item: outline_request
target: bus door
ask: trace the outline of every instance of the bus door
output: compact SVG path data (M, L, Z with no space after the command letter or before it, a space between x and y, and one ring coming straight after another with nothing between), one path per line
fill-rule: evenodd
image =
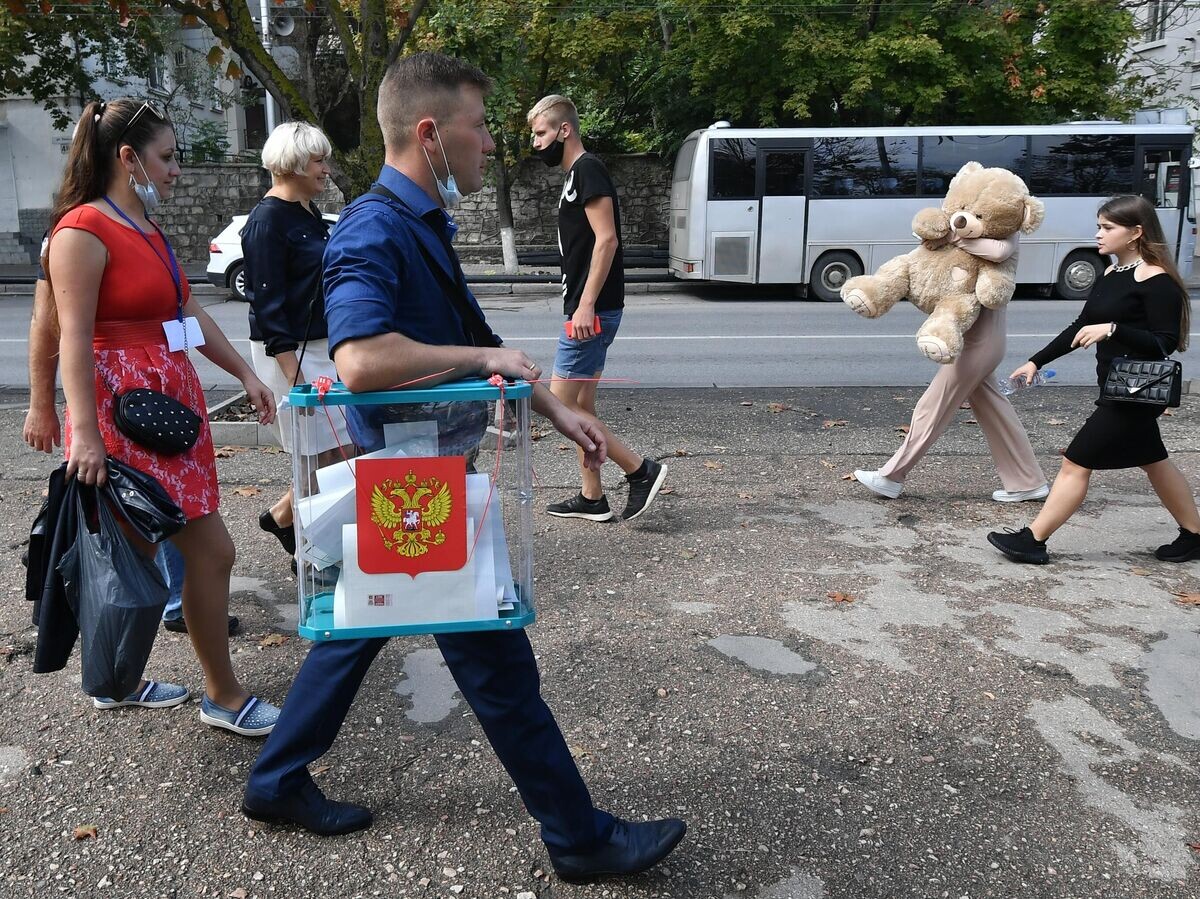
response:
M756 275L759 211L757 187L758 158L755 138L715 138L709 141L709 186L706 206L705 275L713 280L733 282L754 283Z
M767 146L759 149L759 176L761 183L761 211L760 222L758 283L800 284L805 281L806 173L809 152L807 148Z
M1146 198L1156 209L1168 245L1178 265L1182 267L1190 261L1195 249L1195 237L1188 216L1189 171L1187 163L1191 148L1181 144L1160 144L1139 142L1135 154L1136 191Z

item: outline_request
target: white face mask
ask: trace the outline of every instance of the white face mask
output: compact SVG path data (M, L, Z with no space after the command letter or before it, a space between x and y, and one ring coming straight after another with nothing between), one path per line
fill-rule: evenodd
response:
M147 182L145 185L139 184L131 172L130 177L130 185L141 202L147 215L151 214L160 206L162 199L156 187L149 177L139 157L135 152L135 158Z
M445 208L450 209L454 208L462 202L463 196L457 187L455 179L449 168L448 160L446 161L447 173L445 184L440 180L427 152L422 144L422 151L433 174L438 191ZM446 160L444 148L435 122L434 126L439 146L442 152L443 159Z

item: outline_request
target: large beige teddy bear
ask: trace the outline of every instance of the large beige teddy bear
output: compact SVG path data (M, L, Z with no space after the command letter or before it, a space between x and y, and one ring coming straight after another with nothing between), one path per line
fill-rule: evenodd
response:
M913 220L913 233L923 244L907 254L885 262L875 274L850 278L840 291L844 302L863 317L877 318L906 296L912 304L930 316L917 333L917 347L927 358L945 365L954 361L962 349L964 333L977 321L981 308L997 309L1008 303L1014 293L1017 262L1015 244L1017 232L1032 233L1044 219L1044 204L1031 195L1022 179L1003 168L985 168L977 162L967 162L953 178L941 208L922 209ZM978 246L1001 247L1006 240L1009 254L981 251ZM1003 261L989 261L988 254Z

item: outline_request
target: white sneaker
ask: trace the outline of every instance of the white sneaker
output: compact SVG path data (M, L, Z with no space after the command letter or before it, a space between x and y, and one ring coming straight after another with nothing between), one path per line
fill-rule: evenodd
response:
M1032 489L1023 491L1014 491L998 490L993 492L992 499L997 502L1012 503L1035 500L1041 500L1046 498L1051 490L1048 483Z
M877 471L855 470L854 475L857 480L873 492L885 498L893 499L898 497L903 489L903 484L889 479L881 475Z

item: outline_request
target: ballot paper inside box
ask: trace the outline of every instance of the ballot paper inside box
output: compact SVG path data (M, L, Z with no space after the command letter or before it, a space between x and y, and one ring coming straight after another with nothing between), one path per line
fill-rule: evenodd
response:
M498 385L473 380L428 388L353 394L337 383L322 395L311 384L292 389L293 427L309 430L294 446L321 445L312 428L337 422L354 443L315 455L294 454L293 461L297 516L299 633L315 640L524 627L535 620L532 586L532 475L529 446L529 383ZM494 431L513 432L517 437L498 446Z

